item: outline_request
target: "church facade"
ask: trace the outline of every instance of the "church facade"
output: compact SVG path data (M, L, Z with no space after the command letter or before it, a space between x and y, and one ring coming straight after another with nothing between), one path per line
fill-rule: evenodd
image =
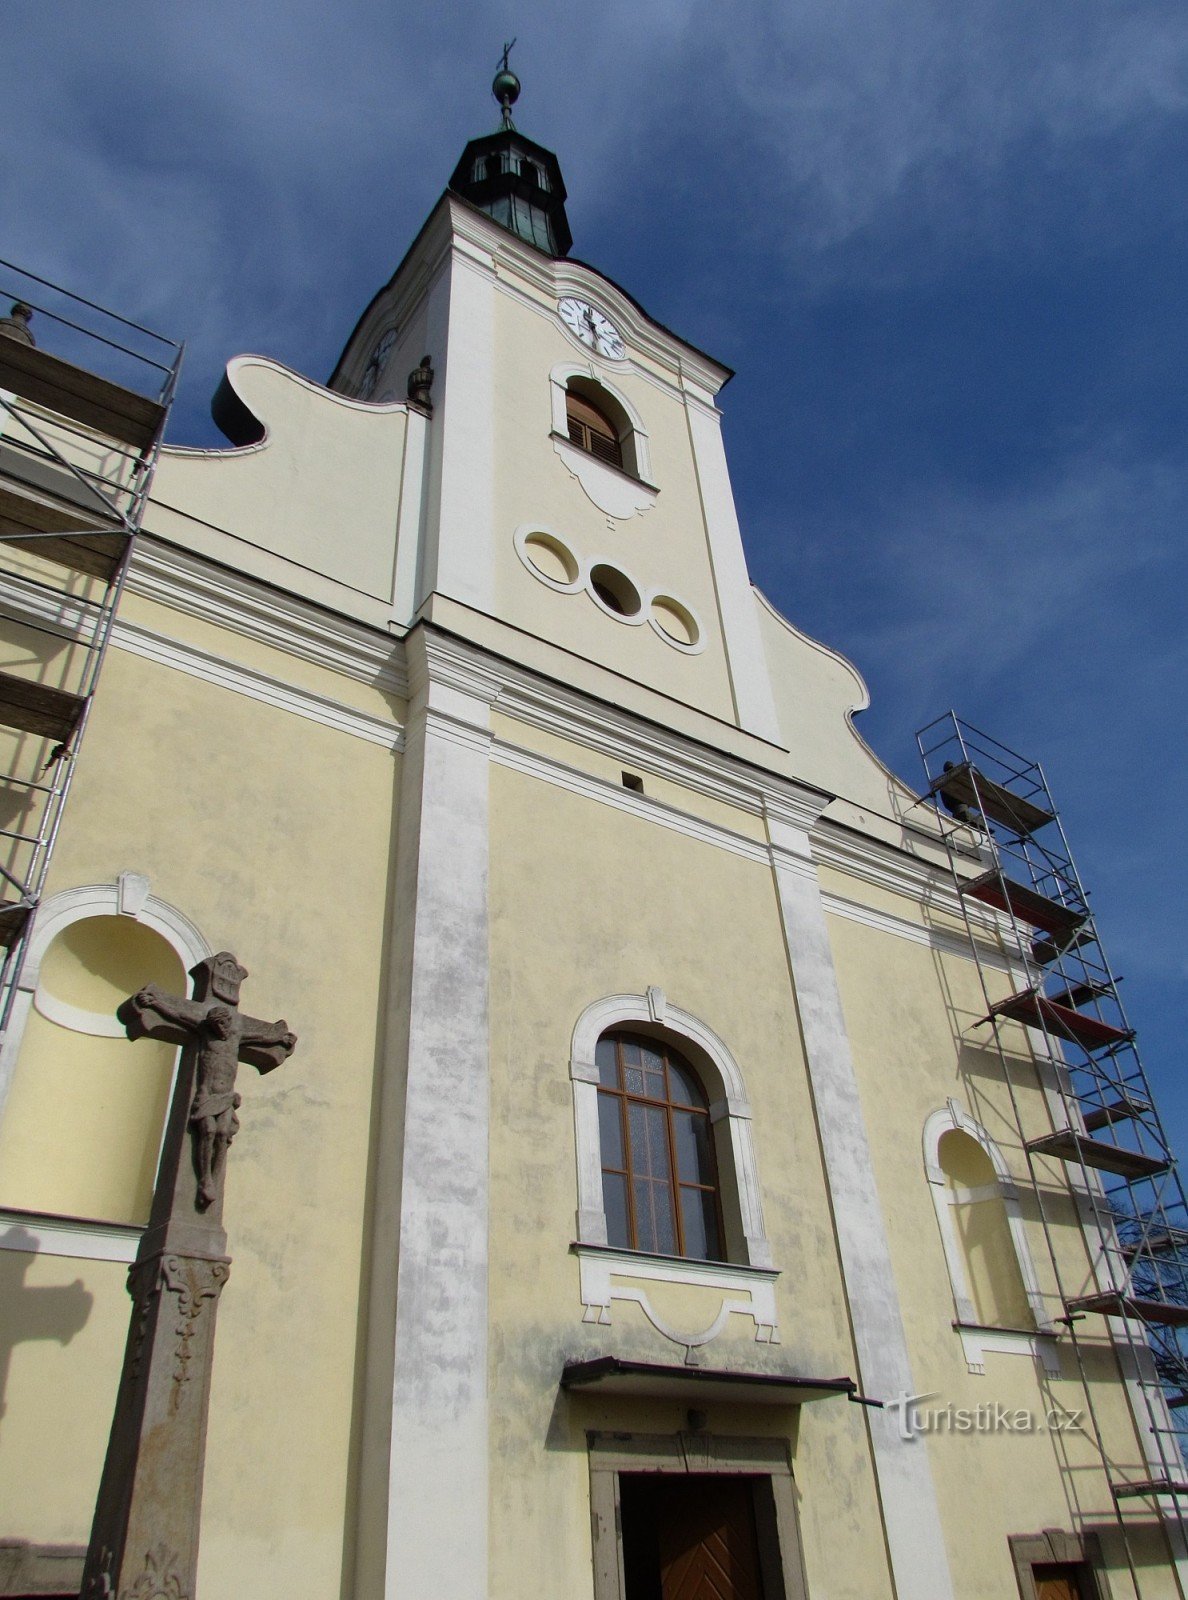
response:
M1012 1098L1035 1137L1052 1134L1055 1096L1018 1022L1008 1071L985 1044L983 974L1010 996L1019 964L998 913L962 907L939 814L878 761L851 724L866 695L855 668L779 615L749 581L716 404L729 369L656 321L596 268L570 258L560 166L507 120L470 147L402 263L359 320L327 386L256 355L232 359L214 405L228 449L162 451L8 1020L0 1108L0 1594L77 1594L129 1323L126 1277L147 1218L177 1050L167 1039L127 1041L114 1009L148 983L185 995L187 970L226 949L248 969L243 1004L298 1036L293 1055L265 1078L246 1068L225 1182L231 1274L220 1296L205 1455L198 1582L204 1600L638 1599L660 1595L923 1600L1184 1594L1180 1524L1169 1496L1119 1500L1115 1481L1154 1479L1159 1445L1133 1393L1141 1377L1105 1316L1070 1349L1066 1286L1092 1282L1091 1190L1067 1189L1043 1219L1029 1203ZM41 556L29 548L5 603L17 675L55 681L82 623L60 611L51 647L34 643ZM149 1568L144 1595L175 1592Z

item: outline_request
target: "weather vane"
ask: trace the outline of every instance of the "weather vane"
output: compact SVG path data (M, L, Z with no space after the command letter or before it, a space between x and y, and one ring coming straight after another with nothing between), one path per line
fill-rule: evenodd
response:
M511 113L511 107L519 96L521 86L519 80L509 67L509 55L516 42L515 37L509 42L505 42L492 86L492 93L502 107L502 125L504 129L514 129Z

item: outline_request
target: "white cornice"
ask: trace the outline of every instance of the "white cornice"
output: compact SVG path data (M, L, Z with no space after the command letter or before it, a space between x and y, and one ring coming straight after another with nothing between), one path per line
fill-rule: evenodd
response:
M364 625L301 600L274 587L142 534L138 538L127 582L128 590L182 613L190 615L402 698L408 692L395 641Z
M115 648L350 735L392 749L402 749L402 730L396 719L366 712L226 657L183 642L118 615L114 620L110 643ZM53 630L66 640L90 641L94 635L96 616L69 598L56 596L6 574L1 591L4 610L18 620Z

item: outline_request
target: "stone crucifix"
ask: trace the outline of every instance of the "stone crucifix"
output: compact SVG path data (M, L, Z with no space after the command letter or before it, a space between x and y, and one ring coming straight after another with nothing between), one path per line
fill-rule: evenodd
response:
M128 1278L134 1309L82 1584L82 1600L194 1600L206 1431L217 1304L230 1268L222 1215L227 1153L238 1127L237 1067L243 1061L263 1074L283 1064L297 1042L284 1019L271 1024L238 1012L239 990L248 974L232 954L224 951L192 967L193 998L173 996L150 984L124 1002L116 1012L130 1039L151 1038L183 1046L149 1220Z

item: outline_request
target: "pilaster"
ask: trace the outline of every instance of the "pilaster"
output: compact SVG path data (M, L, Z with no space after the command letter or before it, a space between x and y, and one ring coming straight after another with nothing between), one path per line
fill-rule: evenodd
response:
M840 1261L857 1356L859 1381L865 1394L887 1401L915 1393L903 1324L831 950L818 878L808 839L809 816L778 816L768 807L767 821L783 931L796 997ZM951 1600L953 1592L925 1439L901 1436L898 1410L869 1409L867 1419L886 1539L898 1600Z
M374 1199L366 1393L355 1593L362 1598L448 1593L456 1600L487 1600L488 1040L488 777L491 703L497 688L450 662L425 627L408 636L410 707L400 793L387 1034L382 1064Z

